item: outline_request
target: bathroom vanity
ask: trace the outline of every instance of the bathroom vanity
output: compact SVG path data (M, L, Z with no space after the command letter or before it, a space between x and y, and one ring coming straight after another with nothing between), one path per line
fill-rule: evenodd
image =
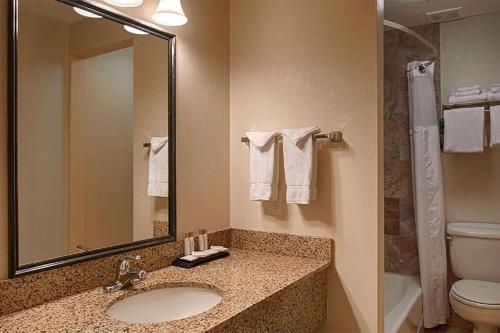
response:
M230 256L190 269L169 266L149 273L147 279L132 290L122 290L112 293L105 293L102 287L96 288L0 317L0 332L30 332L37 331L60 332L231 332L312 332L326 316L327 278L328 268L331 264L331 240L239 230L231 230L231 243ZM152 323L133 323L113 319L107 312L110 306L128 297L156 289L176 287L187 286L212 289L222 297L218 304L204 312L184 319ZM250 248L267 243L271 238L276 246L263 248L260 252Z

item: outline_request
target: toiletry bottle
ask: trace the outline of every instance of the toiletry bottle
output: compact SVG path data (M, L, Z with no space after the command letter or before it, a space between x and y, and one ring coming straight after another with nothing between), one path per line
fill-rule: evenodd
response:
M191 233L185 233L184 244L184 255L186 256L191 255L193 250L194 250L192 246L191 245L190 236L189 234Z
M195 251L195 247L194 236L192 232L190 232L188 233L190 245L191 251L191 253L190 254Z
M206 250L204 242L203 231L203 229L201 229L199 230L198 239L198 243L199 251L203 251Z
M202 229L202 236L203 240L204 250L208 250L209 249L208 240L208 236L207 231L206 229Z

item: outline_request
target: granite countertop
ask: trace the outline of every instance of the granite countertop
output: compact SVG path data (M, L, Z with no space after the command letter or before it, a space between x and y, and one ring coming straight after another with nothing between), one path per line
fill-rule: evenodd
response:
M186 269L170 266L150 273L147 279L133 290L105 293L101 287L0 317L0 332L115 332L153 332L186 333L205 332L228 320L256 304L267 299L272 295L318 271L325 269L330 265L330 261L282 255L239 249L230 249L230 256L190 269ZM130 324L113 319L106 314L107 308L116 301L143 291L174 285L201 286L217 289L222 295L222 301L213 308L205 312L185 319L155 324Z

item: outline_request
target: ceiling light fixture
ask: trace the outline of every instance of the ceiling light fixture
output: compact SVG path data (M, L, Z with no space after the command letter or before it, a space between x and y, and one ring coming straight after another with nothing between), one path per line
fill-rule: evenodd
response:
M131 27L132 26L125 25L123 26L126 31L133 34L142 35L148 35L148 33L139 29Z
M108 3L115 6L124 7L135 7L139 6L143 4L143 0L104 0Z
M100 16L91 12L87 11L77 7L73 7L74 11L80 15L91 18L102 18L102 16Z
M180 0L160 0L157 8L155 12L152 16L153 21L162 25L171 26L177 26L184 25L188 20L183 11L182 6Z

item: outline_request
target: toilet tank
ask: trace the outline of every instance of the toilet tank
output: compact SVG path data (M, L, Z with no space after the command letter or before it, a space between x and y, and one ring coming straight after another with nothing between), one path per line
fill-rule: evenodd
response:
M500 224L469 222L456 222L447 224L447 234L452 237L449 242L450 258L452 268L454 273L458 278L485 281L500 282Z

